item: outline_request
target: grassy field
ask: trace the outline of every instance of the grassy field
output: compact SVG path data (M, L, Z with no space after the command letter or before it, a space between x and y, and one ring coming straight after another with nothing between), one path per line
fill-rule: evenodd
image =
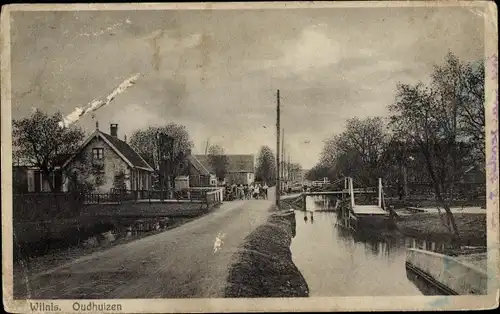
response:
M417 238L424 238L429 240L442 241L451 240L452 236L444 225L439 215L432 213L419 213L406 216L401 216L397 224L400 231L405 235ZM459 244L463 246L486 246L486 237L487 233L486 222L486 215L480 214L469 214L455 213L454 216L460 237Z
M438 207L438 203L435 199L412 198L408 198L401 200L397 198L387 198L386 201L388 205L392 206L396 209L411 207ZM481 207L486 206L486 199L477 199L475 200L455 200L450 203L450 207Z

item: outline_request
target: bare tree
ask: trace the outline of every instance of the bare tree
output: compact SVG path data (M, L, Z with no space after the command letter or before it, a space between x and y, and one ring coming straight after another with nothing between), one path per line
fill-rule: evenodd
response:
M268 184L275 185L276 173L275 157L272 149L267 146L262 146L259 152L257 159L256 176L258 180L266 182Z
M31 116L13 121L13 142L16 147L16 153L19 157L40 169L44 179L49 186L51 191L55 191L54 183L51 178L55 175L55 171L57 167L61 166L64 159L77 151L84 138L84 132L79 128L73 126L69 127L60 127L59 124L62 120L62 116L59 112L53 115L49 115L37 109Z
M217 177L220 182L226 177L229 161L226 155L225 155L223 147L217 144L215 145L211 145L208 150L209 156L209 161L214 170Z
M361 120L357 118L349 119L346 123L345 131L325 141L320 163L322 167L318 168L327 169L326 176L332 179L344 176L349 176L357 178L366 185L374 185L378 177L383 173L381 164L387 136L385 131L385 127L382 118L374 117Z
M328 167L324 165L326 164L320 162L309 170L306 174L306 179L309 180L313 181L315 180L319 180L323 178L328 177L330 178L330 173Z
M416 146L425 163L425 167L433 185L437 201L445 210L447 219L444 220L446 226L458 239L459 233L450 206L453 199L456 194L456 185L470 166L484 162L485 157L484 146L484 62L473 64L466 64L462 62L452 53L448 53L443 65L436 65L431 76L432 82L430 86L425 86L421 83L414 86L401 84L397 86L396 102L389 107L392 115L391 120L391 125L396 134L410 145Z
M391 115L391 126L398 137L405 140L409 145L417 147L424 160L426 169L432 182L436 198L440 206L444 208L447 218L444 223L457 239L459 234L450 206L454 193L454 185L463 174L466 167L470 166L471 162L470 145L458 139L459 130L458 119L458 108L457 101L452 99L453 95L447 90L440 89L440 71L436 71L433 86L428 88L421 83L414 86L401 84L397 86L397 93L396 102L390 106Z
M289 167L290 177L291 181L297 181L297 180L302 169L302 166L298 163L290 163Z
M156 184L158 184L158 180L160 168L160 162L159 145L157 138L157 134L161 133L173 138L173 147L171 152L167 152L171 156L165 156L170 158L172 158L170 173L171 172L173 178L180 174L181 169L184 159L189 153L193 146L193 144L190 139L188 131L185 126L171 123L161 127L156 126L148 128L144 130L138 130L134 132L130 140L130 145L143 157L146 162L153 167L157 180Z
M455 55L450 52L446 56L444 65L435 65L432 77L432 88L436 99L441 105L438 107L447 118L447 123L442 123L449 135L463 141L466 140L471 143L471 146L479 156L480 161L485 159L485 123L484 100L484 62L466 63L460 61Z

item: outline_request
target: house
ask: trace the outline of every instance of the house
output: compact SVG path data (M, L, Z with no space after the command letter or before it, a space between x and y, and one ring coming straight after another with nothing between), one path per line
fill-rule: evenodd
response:
M217 186L217 181L215 175L208 170L195 156L188 152L187 156L184 160L180 165L181 170L179 175L177 179L183 178L187 178L188 183L189 187L200 187ZM176 189L178 188L176 184Z
M50 192L51 188L48 180L52 181L52 185L56 191L59 190L62 185L62 177L59 172L52 175L47 178L45 175L43 175L39 168L35 166L25 165L20 166L15 164L13 167L13 193L31 193Z
M117 134L118 130L118 124L110 124L110 134L104 133L96 125L96 130L90 135L77 152L70 157L62 166L68 172L72 172L76 173L84 164L83 160L88 160L92 166L91 177L94 183L94 189L101 193L106 193L115 188L130 190L134 191L151 189L153 168L128 144L124 141L119 139ZM70 180L65 180L65 190L71 189L67 182Z
M232 184L252 184L255 180L255 163L253 155L226 155L228 161L227 174L224 179L225 183ZM213 167L210 162L209 155L194 155L194 157L210 174L215 175L215 171Z
M62 173L60 170L61 166L69 156L67 155L60 155L55 162L55 171L48 176L43 174L41 170L30 162L25 160L22 161L18 159L13 162L12 172L13 178L13 193L31 193L50 192L52 186L54 191L61 191L63 186L63 178ZM50 180L52 184L48 184Z

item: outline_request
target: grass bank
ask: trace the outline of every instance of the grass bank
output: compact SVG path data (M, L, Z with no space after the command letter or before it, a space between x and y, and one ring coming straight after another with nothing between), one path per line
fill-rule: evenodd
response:
M246 238L244 243L240 250L237 263L233 265L229 273L228 282L225 292L225 297L309 297L309 290L306 281L293 262L290 247L292 238L295 232L295 215L287 215L287 217L272 215L265 225L259 227Z
M423 207L436 207L441 206L436 200L427 198L413 198L409 197L404 199L392 198L386 198L386 203L392 206L396 209L412 207L422 208ZM474 200L455 200L450 203L450 207L486 207L486 199L476 199Z
M304 204L303 197L299 196L295 198L283 199L280 200L281 205L295 210L303 210L304 208Z
M432 213L419 213L406 216L401 216L397 222L398 229L406 236L433 241L452 241L452 236L442 222L441 218L438 214ZM486 215L480 214L455 213L454 216L460 237L458 245L463 246L475 246L486 247L487 228L486 223Z

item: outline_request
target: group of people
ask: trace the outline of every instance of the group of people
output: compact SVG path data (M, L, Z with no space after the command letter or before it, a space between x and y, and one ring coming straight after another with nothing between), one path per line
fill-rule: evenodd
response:
M248 200L253 199L268 199L268 190L269 188L265 182L264 185L257 183L251 183L253 184L226 185L226 195L228 195L230 199Z

